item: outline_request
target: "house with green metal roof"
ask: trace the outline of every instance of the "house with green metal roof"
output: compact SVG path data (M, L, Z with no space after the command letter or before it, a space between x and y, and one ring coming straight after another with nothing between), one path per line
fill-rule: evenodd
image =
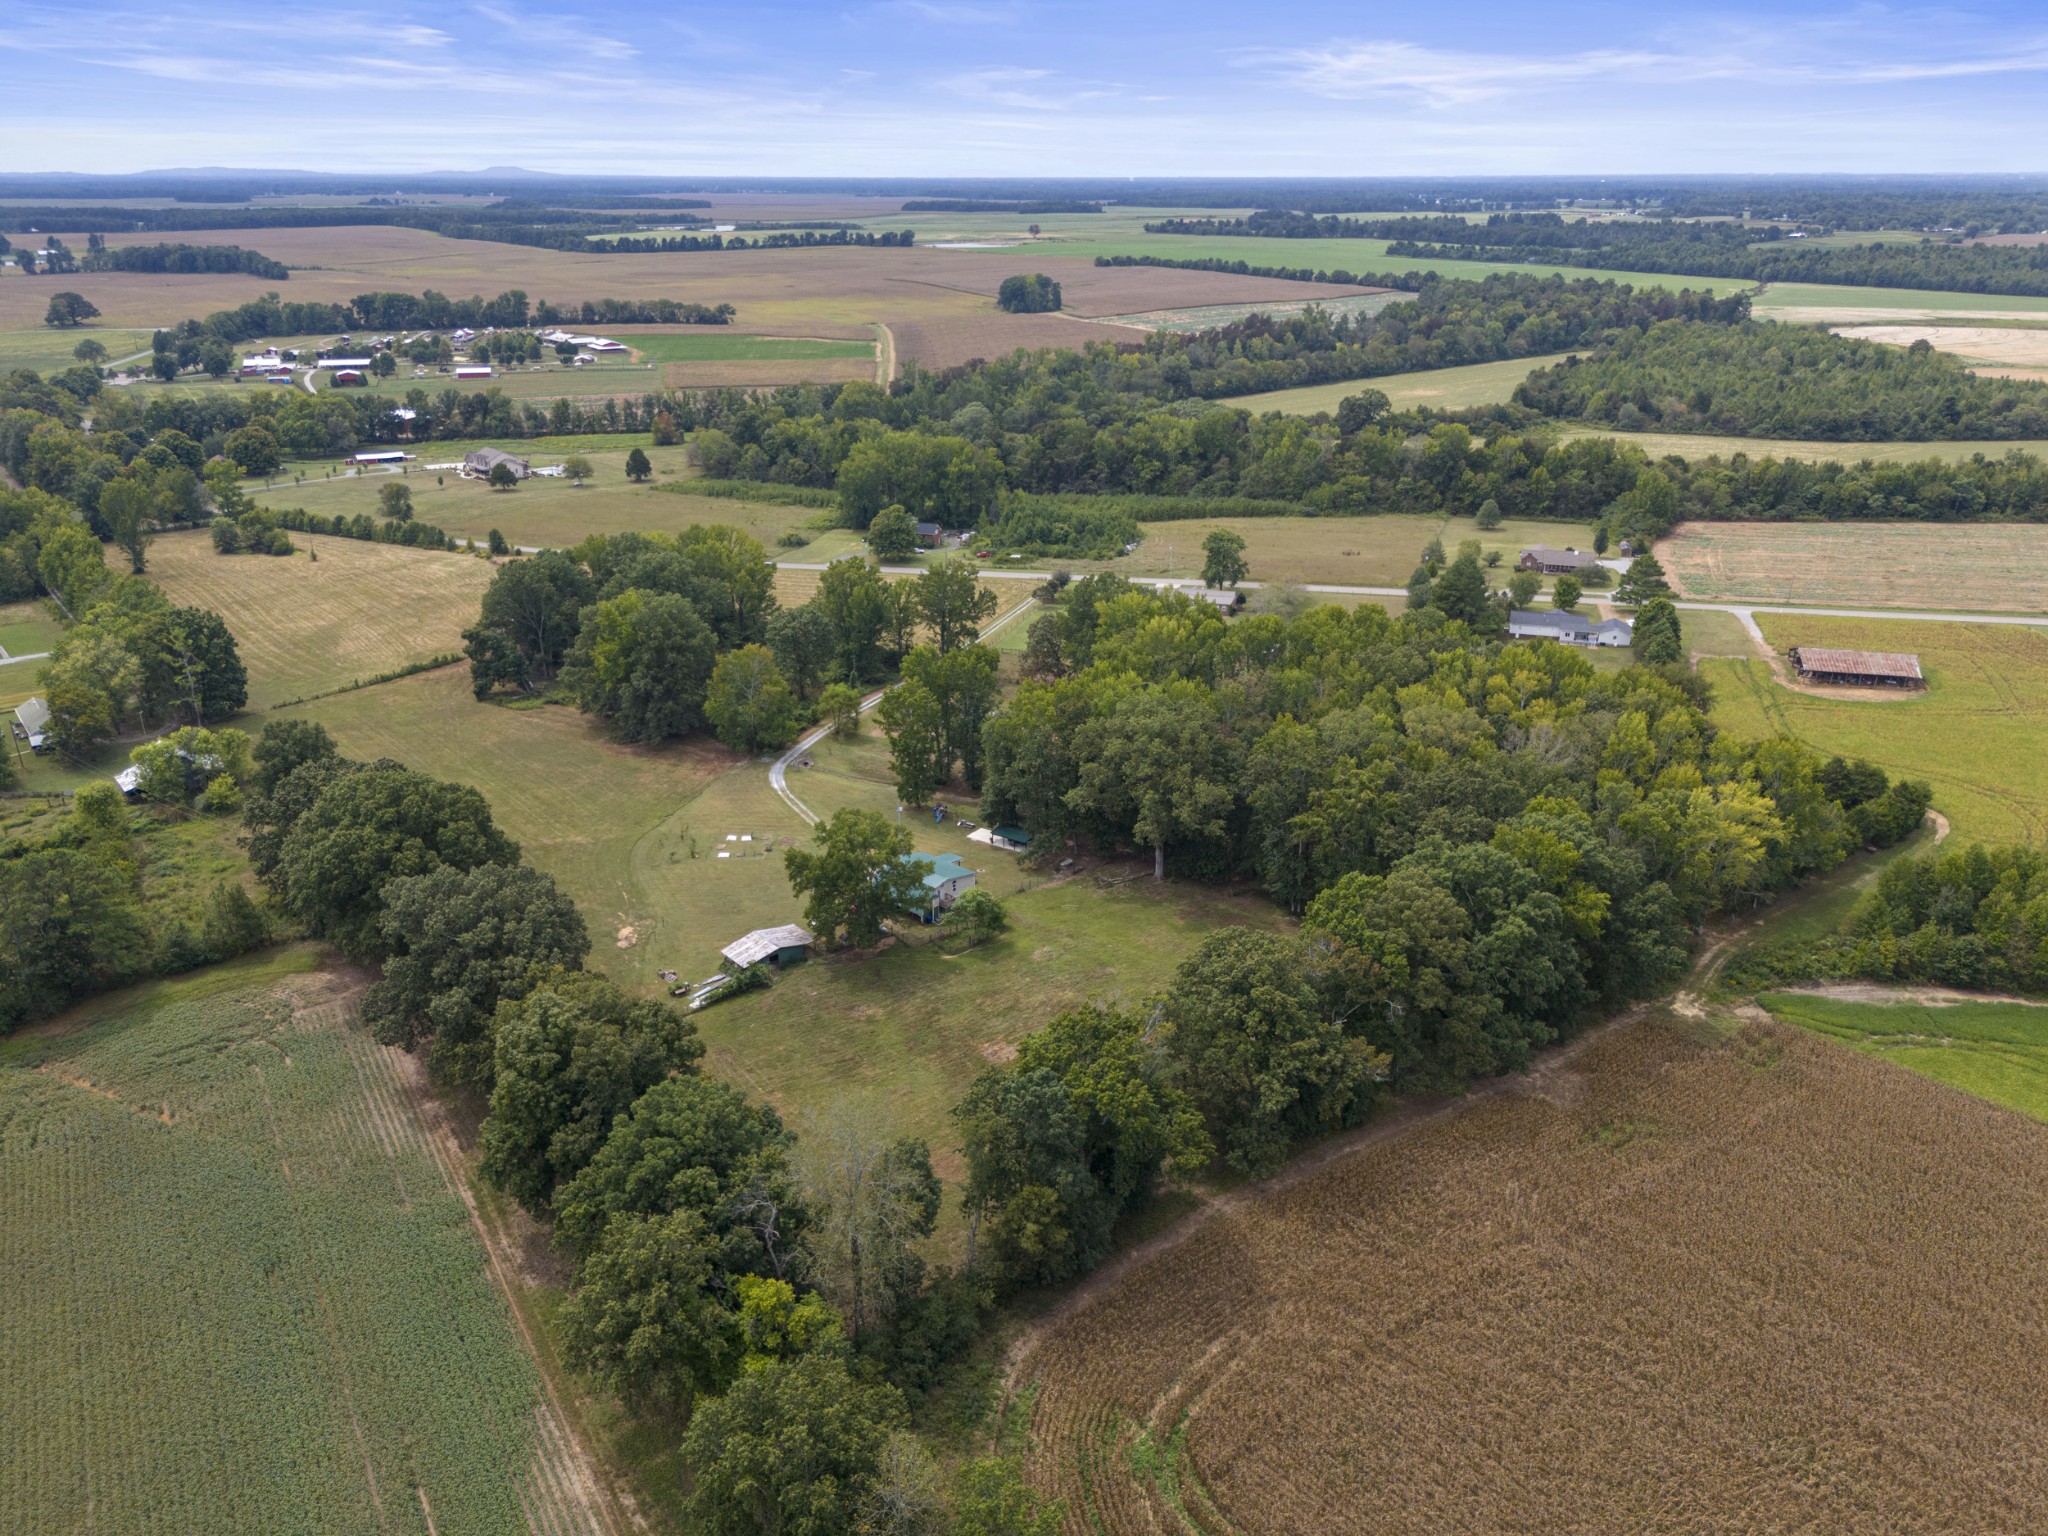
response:
M917 911L921 920L928 923L935 922L951 907L961 892L976 884L976 872L964 864L957 855L951 853L931 854L916 853L903 857L904 864L930 864L931 872L921 876L925 905Z

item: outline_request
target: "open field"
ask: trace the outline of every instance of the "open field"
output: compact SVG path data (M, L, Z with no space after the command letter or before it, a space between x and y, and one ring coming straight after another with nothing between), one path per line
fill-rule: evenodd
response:
M2048 835L2048 636L2025 627L1760 614L1757 620L1775 651L1802 644L1918 653L1929 682L1925 693L1905 695L1874 689L1872 699L1820 698L1779 685L1763 659L1708 661L1699 670L1714 686L1713 720L1722 731L1751 739L1784 732L1824 753L1868 757L1896 775L1927 780L1935 789L1934 807L1950 818L1956 838L1992 842L2038 842Z
M2048 1250L2048 1131L2027 1120L1774 1022L1682 1028L1655 1018L1624 1024L1479 1101L1385 1134L1281 1189L1256 1192L1099 1285L1088 1305L1058 1315L1017 1367L1039 1482L1069 1499L1068 1532L1230 1531L1275 1536L1369 1528L1386 1536L1454 1531L1742 1533L1768 1531L2007 1533L2048 1523L2048 1426L2021 1406L2048 1394L2048 1303L2030 1281Z
M50 615L47 604L39 601L24 601L10 604L0 604L0 664L11 658L28 656L49 651L61 635L60 625Z
M1657 553L1678 592L1686 597L1835 606L2034 612L2048 609L2048 527L2040 524L1843 522L1730 522L1688 521L1659 543Z
M949 1112L978 1072L1059 1012L1093 998L1139 1004L1167 983L1175 966L1209 933L1228 926L1278 926L1283 918L1264 899L1174 881L1163 886L1144 877L1107 891L1085 876L1006 898L1013 926L1004 937L952 959L931 945L896 948L866 959L817 959L783 973L774 987L698 1014L711 1070L771 1100L794 1121L851 1097L884 1105L893 1133L928 1139L936 1170L952 1184L964 1173ZM948 1197L940 1237L942 1246L955 1247L965 1237L956 1199ZM1012 858L980 849L975 862Z
M493 567L472 555L434 552L333 537L293 534L299 551L290 556L218 555L204 531L159 536L149 551L149 574L176 604L219 611L234 634L249 676L250 708L261 711L282 700L322 692L461 648L460 631L473 623Z
M2048 316L2031 322L2005 326L1935 325L1851 325L1834 327L1837 334L1904 348L1924 339L1935 349L1955 354L1981 375L2023 379L2048 379Z
M522 401L637 396L658 392L664 385L664 370L650 364L624 362L591 364L580 368L551 363L495 369L490 378L464 379L430 370L423 377L414 377L410 367L402 365L394 376L384 379L371 378L364 386L347 386L342 393L366 393L402 399L413 389L424 389L432 396L450 389L466 395L496 391L510 399ZM322 394L333 387L331 372L322 371L315 378L316 387Z
M694 524L719 523L740 527L782 556L807 557L807 552L775 548L777 538L819 517L819 508L696 496L665 488L690 476L684 448L643 448L656 472L650 481L637 485L626 477L624 464L635 438L594 439L605 446L594 448L504 439L494 443L539 465L557 464L571 451L589 458L595 474L580 487L565 478L535 477L506 492L425 465L458 462L476 443L430 443L417 445L418 458L401 479L413 496L416 519L442 527L449 535L483 541L494 527L519 548L569 547L593 533L678 530ZM250 493L262 505L300 508L325 515L378 514L378 492L395 477L381 468L353 474L329 460L286 467L310 475L304 482L281 479L267 490L250 483Z
M310 1533L594 1532L601 1529L578 1490L581 1474L489 1270L450 1164L412 1097L412 1063L368 1040L339 976L311 973L313 951L295 950L100 1000L84 1018L0 1044L0 1260L10 1278L10 1324L0 1331L0 1427L12 1452L0 1461L0 1525L17 1532L288 1531Z
M1562 353L1436 370L1427 370L1228 398L1220 403L1241 407L1259 414L1269 411L1305 415L1334 411L1343 399L1369 388L1384 392L1396 408L1423 406L1451 410L1506 402L1531 372L1560 360Z
M609 331L605 333L628 344L639 358L660 363L688 363L718 361L760 361L836 359L853 358L873 361L873 341L738 334L723 334L725 327L709 327L663 333L648 331Z
M0 378L17 369L32 369L47 376L78 365L72 351L88 334L107 348L110 358L119 358L139 352L148 354L152 334L147 330L116 330L93 327L86 331L40 327L36 329L0 332Z
M1773 1015L2002 1106L2048 1122L2048 1007L2026 1003L1965 1000L1958 994L1923 1003L1847 1001L1803 992L1768 993L1757 999Z
M1792 440L1699 434L1609 431L1595 428L1566 427L1561 438L1604 436L1631 443L1653 458L1676 456L1690 460L1745 454L1753 461L1767 457L1815 462L1894 463L1934 459L1949 463L1964 463L1979 455L1995 460L2015 451L2048 456L2048 440L1887 442L1879 443Z
M1755 316L1789 322L1836 325L1906 322L1922 318L1974 319L1994 323L2002 319L2035 320L2048 317L2048 297L1794 283L1775 283L1764 286L1751 303Z
M1263 582L1405 587L1431 537L1440 537L1449 551L1464 539L1478 538L1484 552L1499 551L1504 556L1496 574L1503 585L1521 549L1535 543L1590 547L1592 527L1560 521L1508 520L1493 532L1479 532L1470 519L1389 513L1362 517L1272 517L1192 519L1140 524L1143 540L1135 553L1109 561L1033 561L1029 569L1054 565L1081 574L1102 570L1133 577L1162 576L1198 579L1203 562L1202 541L1214 529L1232 530L1245 538L1251 578Z

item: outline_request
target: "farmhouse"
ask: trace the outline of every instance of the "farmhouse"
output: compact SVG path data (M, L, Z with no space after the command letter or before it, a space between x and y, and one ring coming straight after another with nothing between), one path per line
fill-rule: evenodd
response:
M1560 643L1593 647L1617 647L1630 645L1633 626L1628 621L1612 618L1596 622L1574 613L1559 611L1536 611L1516 610L1510 613L1508 631L1511 639L1550 639Z
M977 875L953 853L935 855L915 854L905 856L905 863L926 862L933 866L932 872L921 877L925 892L924 905L916 914L926 923L936 922L942 914L952 906L961 892L975 885Z
M502 463L508 466L519 479L530 478L533 472L529 461L495 448L487 447L472 451L464 457L460 472L465 477L488 478L493 469Z
M1917 654L1869 652L1807 646L1792 648L1789 654L1800 677L1817 683L1854 686L1916 688L1925 686L1921 666Z
M720 953L735 969L743 970L763 961L771 961L778 969L803 959L814 936L799 925L790 924L752 931L725 947Z
M1535 546L1521 551L1518 563L1519 569L1547 574L1576 574L1595 567L1600 562L1596 554L1569 548L1561 550L1545 546Z

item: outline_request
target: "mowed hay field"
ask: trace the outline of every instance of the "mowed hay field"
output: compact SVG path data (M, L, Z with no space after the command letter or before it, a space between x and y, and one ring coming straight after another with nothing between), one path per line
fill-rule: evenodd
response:
M1627 1532L1738 1536L1761 1531L2009 1533L2048 1527L2048 1296L2035 1281L2048 1254L2048 1128L1774 1022L1751 1022L1712 1037L1653 1019L1623 1025L1482 1100L1376 1141L1276 1193L1255 1193L1046 1327L1015 1372L1029 1403L1037 1480L1067 1498L1072 1536L1191 1530L1270 1535Z
M0 1043L0 1269L8 1278L8 1318L0 1336L0 1528L19 1533L268 1532L323 1533L600 1532L586 1465L570 1451L467 1213L443 1122L425 1117L409 1060L371 1042L339 977L312 972L314 952L295 950L99 1001L85 1018Z
M1935 789L1934 808L1950 818L1955 836L1965 841L2039 842L2048 835L2048 634L2029 626L1856 619L1760 613L1756 620L1777 653L1801 644L1919 654L1929 685L1923 693L1870 690L1872 697L1818 697L1783 686L1763 659L1703 661L1699 671L1713 684L1713 720L1722 731L1749 739L1787 733L1825 754L1869 758L1894 774L1929 781Z
M1931 459L1951 464L1966 462L1980 455L1995 460L2015 451L2048 456L2048 440L1915 441L1880 443L1774 439L1682 433L1618 432L1594 428L1566 427L1559 436L1564 439L1599 436L1633 444L1654 459L1671 456L1694 460L1743 454L1753 461L1767 457L1815 462L1873 463L1908 463Z
M1385 393L1396 408L1429 407L1450 410L1507 402L1532 371L1558 361L1563 353L1434 370L1427 370L1227 398L1220 403L1262 414L1271 411L1300 415L1335 412L1341 400L1371 388Z
M474 623L494 567L479 557L323 536L292 534L298 551L289 556L219 555L204 531L160 536L148 550L148 574L176 605L209 608L221 614L234 634L249 677L249 703L254 710L339 687L461 649L460 631Z
M1766 284L1751 300L1755 316L1793 323L1844 325L1864 323L1894 324L1918 320L1973 321L1994 324L2003 320L2032 321L2048 319L2048 297L1793 283Z
M2036 380L2048 375L2048 314L2040 319L2024 326L1914 325L1871 324L1835 327L1836 334L1902 347L1924 340L1937 350L1954 353L1982 375Z
M1656 550L1676 588L1688 597L1843 606L2037 613L2048 608L2048 526L2035 524L1747 522L1682 522Z
M1440 538L1448 551L1465 539L1479 538L1484 552L1501 552L1502 562L1489 578L1504 584L1522 548L1535 543L1590 548L1592 526L1558 521L1506 520L1499 529L1480 533L1469 519L1389 513L1362 517L1280 517L1192 519L1140 524L1142 541L1135 553L1110 561L1031 561L1032 569L1054 565L1080 574L1104 570L1131 577L1160 576L1198 578L1203 564L1203 541L1214 529L1230 530L1245 538L1251 579L1270 583L1405 587L1430 539Z

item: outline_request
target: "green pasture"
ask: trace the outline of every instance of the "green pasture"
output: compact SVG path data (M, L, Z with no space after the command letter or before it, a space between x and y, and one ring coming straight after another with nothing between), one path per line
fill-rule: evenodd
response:
M1760 318L1769 318L1778 311L1833 309L1949 312L1964 311L2034 315L2048 315L2048 297L1798 283L1773 283L1764 286L1752 301L1752 310Z
M819 508L691 495L667 488L693 476L684 447L648 447L645 433L630 436L430 442L407 447L419 456L400 473L375 467L356 474L332 460L288 464L285 474L263 489L251 482L250 491L259 504L331 515L379 514L379 492L394 480L411 490L415 519L442 527L452 536L484 541L493 527L519 548L568 547L590 534L630 531L676 531L693 524L720 523L740 528L762 541L776 558L828 558L851 547L850 535L824 553L779 547L777 539L820 518ZM467 453L480 446L497 446L539 465L556 464L572 452L590 459L594 474L579 487L567 478L535 476L506 491L428 465L459 463ZM625 461L634 446L646 453L655 474L638 484L626 477Z
M61 635L61 628L42 602L26 601L0 605L0 660L50 651Z
M148 354L152 333L142 330L110 330L92 326L72 328L42 328L34 330L0 332L0 376L18 369L30 369L46 375L77 366L74 350L80 342L90 337L106 347L110 360L122 358L138 352Z
M1955 835L1965 841L2038 843L2048 836L2048 635L2023 626L1834 618L1810 615L1758 614L1758 621L1774 651L1804 644L1919 654L1929 684L1923 693L1905 694L1873 689L1868 699L1817 697L1783 686L1762 659L1708 660L1699 669L1713 686L1713 721L1724 733L1743 738L1790 734L1823 754L1870 758L1896 775L1926 780L1934 786L1934 808L1950 818Z
M1433 370L1425 370L1226 398L1220 402L1259 414L1275 411L1291 415L1334 413L1342 400L1369 388L1385 393L1396 408L1428 407L1449 410L1504 403L1533 371L1559 361L1565 354L1559 353Z
M539 1454L540 1379L490 1278L467 1211L428 1142L391 1058L309 972L318 956L296 948L98 1000L71 1028L0 1043L0 1262L10 1278L10 1324L0 1337L0 1434L35 1453L0 1459L0 1506L10 1531L252 1531L416 1533L526 1529L528 1506L563 1515Z
M2048 1122L2048 1007L2012 1002L1961 1002L1936 1005L1848 1002L1805 993L1766 993L1757 1000L1774 1015L1997 1104Z
M642 334L620 331L611 334L628 344L641 359L658 363L853 358L872 359L874 352L873 341L750 335L695 334Z

